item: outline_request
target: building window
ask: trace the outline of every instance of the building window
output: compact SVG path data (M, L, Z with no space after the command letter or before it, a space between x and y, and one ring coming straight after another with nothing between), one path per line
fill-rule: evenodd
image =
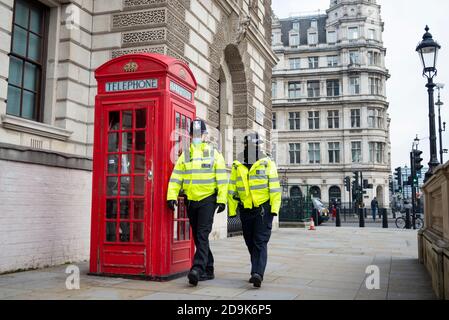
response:
M289 42L290 46L294 47L299 45L299 34L295 32L294 33L290 33L289 40Z
M311 28L317 29L318 27L318 21L316 20L312 20L311 23Z
M333 111L328 111L328 128L331 129L339 129L339 121L340 123L339 111L337 110L331 110Z
M336 97L340 95L340 87L339 80L327 80L327 96L330 97Z
M276 82L272 82L272 99L276 99L277 97L277 84Z
M371 142L369 144L370 162L380 164L384 162L384 145L383 143Z
M277 130L277 115L274 111L272 114L272 128L273 130Z
M329 150L329 163L332 164L336 164L340 163L340 143L338 142L332 142L328 144Z
M289 82L288 86L289 98L290 99L299 99L301 94L301 83L299 82Z
M357 27L349 27L348 30L348 39L351 40L357 40L359 37L359 28Z
M309 57L308 60L309 65L309 69L317 69L319 66L319 58L317 57Z
M43 71L45 67L45 58L44 53L46 31L47 8L35 1L31 2L27 1L15 0L14 16L8 82L7 109L8 114L36 121L41 121L42 105L41 101L43 96Z
M290 164L299 164L301 163L300 158L301 148L301 144L297 143L293 143L289 144L289 152Z
M351 111L351 128L360 128L361 126L361 113L360 109L354 109L352 110Z
M339 57L337 56L328 56L327 59L328 63L328 67L337 67L339 64Z
M383 91L382 80L379 78L373 77L369 77L369 82L370 94L373 95L382 95Z
M369 128L379 128L379 129L383 128L384 124L383 120L383 116L382 111L378 109L377 109L372 108L368 109L368 124Z
M294 22L293 25L292 29L298 31L300 30L300 23L298 22Z
M294 58L289 60L290 68L291 70L295 70L300 69L300 58Z
M311 45L316 45L318 42L318 36L316 32L310 32L308 35L308 44Z
M290 112L289 115L289 126L290 130L300 130L300 112Z
M360 65L360 54L358 50L353 50L355 51L350 51L350 65Z
M328 44L335 44L337 41L337 36L336 31L328 31L327 36Z
M310 111L309 113L308 111L308 116L309 130L319 130L320 128L320 112L318 111Z
M378 52L372 51L368 51L368 64L371 66L380 66L380 53Z
M312 164L319 164L321 163L320 144L321 143L309 143L309 149L308 153L309 157L309 163Z
M371 40L376 40L376 30L374 29L368 29L368 39Z
M356 95L360 94L360 78L358 77L351 77L350 80L350 94L352 95Z
M309 98L313 98L320 97L320 82L318 81L308 81L307 84L308 96Z
M361 163L362 161L362 153L361 142L352 142L352 162L355 163Z

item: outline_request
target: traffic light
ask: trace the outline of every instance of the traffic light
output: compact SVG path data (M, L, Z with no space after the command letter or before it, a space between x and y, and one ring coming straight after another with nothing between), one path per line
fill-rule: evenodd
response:
M354 174L353 178L357 185L358 187L359 183L359 176L360 178L359 172L353 172L353 176Z
M414 161L414 165L415 173L416 173L420 172L423 168L422 162L423 160L421 157L421 156L423 153L422 151L418 150L414 150L414 155L413 157Z
M389 189L390 193L394 193L394 184L392 180L390 180L389 183Z
M350 177L346 177L344 180L344 184L347 192L350 192L351 188L351 179Z
M399 167L395 169L395 174L394 172L395 180L396 180L398 184L398 187L401 191L402 189L402 169L403 168Z

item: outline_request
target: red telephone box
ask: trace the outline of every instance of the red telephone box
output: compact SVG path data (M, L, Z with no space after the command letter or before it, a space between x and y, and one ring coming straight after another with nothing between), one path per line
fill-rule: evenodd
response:
M195 78L187 65L173 58L157 54L131 54L114 59L99 67L95 73L98 84L95 109L91 243L90 274L101 275L139 277L150 280L166 280L185 275L190 269L194 252L194 247L186 211L181 199L177 212L173 213L167 208L166 201L168 182L175 163L181 152L182 143L189 143L188 129L195 116L194 96L197 86Z

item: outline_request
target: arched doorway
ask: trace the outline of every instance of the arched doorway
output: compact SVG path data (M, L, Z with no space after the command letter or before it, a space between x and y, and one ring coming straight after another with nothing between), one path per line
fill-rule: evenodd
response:
M329 203L333 203L333 201L336 201L337 203L341 203L342 198L341 189L337 186L332 186L329 190Z
M314 186L310 188L310 193L312 197L316 198L321 199L321 190L318 186Z
M290 197L293 198L298 198L302 197L302 193L300 188L297 186L295 186L291 188L290 193Z
M378 203L380 208L384 207L384 188L382 186L378 186L376 191L376 195Z

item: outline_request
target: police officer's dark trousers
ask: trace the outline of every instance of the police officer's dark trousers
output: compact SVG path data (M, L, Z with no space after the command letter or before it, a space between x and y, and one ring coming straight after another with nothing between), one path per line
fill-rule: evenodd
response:
M196 248L192 269L196 269L201 275L206 273L210 274L214 272L214 258L209 245L209 236L211 232L214 219L214 214L217 207L216 202L216 196L212 196L198 202L192 201L188 201L188 215Z
M251 257L251 263L252 265L251 274L258 273L263 279L267 263L267 257L268 251L267 247L271 236L273 217L271 214L271 207L270 206L269 201L258 208L248 209L239 208L244 238Z

